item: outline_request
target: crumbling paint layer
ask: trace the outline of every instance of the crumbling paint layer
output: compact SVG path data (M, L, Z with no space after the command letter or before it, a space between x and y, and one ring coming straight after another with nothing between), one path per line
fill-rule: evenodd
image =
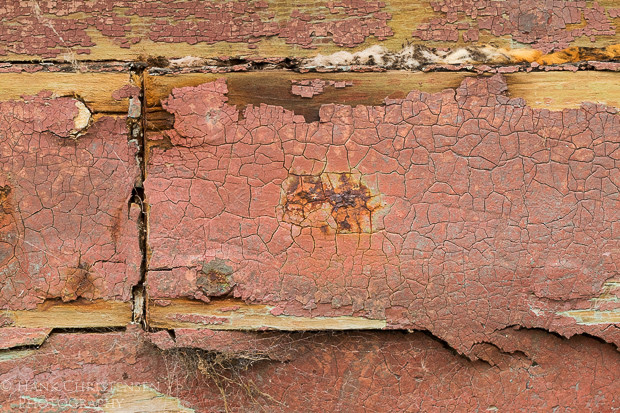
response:
M615 16L615 9L608 12L597 2L553 0L543 2L534 0L511 0L507 1L489 0L474 1L468 0L441 0L430 2L434 11L442 13L442 17L431 18L429 22L418 25L411 35L425 41L447 41L456 42L460 39L465 42L478 42L481 30L490 32L495 37L510 35L514 41L532 46L545 52L566 48L575 39L582 36L588 36L593 43L598 36L615 36L616 30L612 20Z
M138 281L141 256L138 240L137 210L128 208L133 186L140 175L136 159L137 143L127 141L127 127L123 118L103 117L92 123L90 112L81 101L69 97L52 98L50 93L43 92L36 96L26 97L22 100L0 102L0 230L0 308L13 310L30 309L48 299L58 298L65 302L82 298L129 301L132 286Z
M384 411L388 399L391 411L432 410L466 411L509 411L520 405L536 411L548 411L559 405L570 411L612 411L620 402L620 356L615 348L587 336L563 339L543 331L507 329L495 334L490 342L476 344L476 362L456 354L442 343L426 333L379 332L295 334L209 332L179 332L178 344L163 352L151 343L151 335L131 326L127 331L113 333L53 334L38 351L23 354L19 359L0 359L0 411L13 412L68 411L72 412L117 411L183 411L189 409L201 412L266 410L280 412L302 409L306 411ZM205 351L190 346L214 349Z
M148 291L151 299L186 297L209 301L209 293L198 284L204 263L220 260L233 270L227 281L230 294L251 303L272 305L278 315L313 316L358 316L386 320L390 328L426 328L460 351L467 351L476 342L509 325L541 327L569 336L583 331L620 344L617 330L604 325L583 326L557 312L590 308L605 282L617 274L620 250L618 161L620 118L615 108L592 104L556 112L528 107L522 99L508 99L504 79L499 76L465 79L459 88L431 94L412 91L403 99L386 100L385 106L322 105L318 122L308 123L300 116L276 106L249 106L242 112L227 103L225 80L174 90L162 106L175 116L174 129L165 133L171 148L153 147L145 187L150 210Z
M447 48L432 48L418 44L408 44L399 50L390 50L378 44L357 52L340 51L327 55L318 54L313 57L302 60L301 66L307 70L334 70L338 69L349 70L352 66L359 69L370 67L397 70L407 69L440 70L471 70L471 65L479 65L476 70L503 73L525 70L575 70L579 68L568 63L599 61L590 63L598 70L616 70L613 62L606 62L620 59L620 45L616 44L602 48L588 47L570 47L550 53L544 53L540 50L532 49L495 47L490 45ZM531 63L531 66L522 66L523 63ZM549 67L545 65L566 65Z
M255 48L257 43L268 37L276 37L288 44L314 49L317 43L332 42L338 46L352 47L362 43L371 36L381 40L394 35L387 23L392 16L385 11L385 3L371 0L348 0L327 3L326 7L306 7L292 8L290 15L276 18L279 9L271 2L247 0L205 2L195 1L178 1L166 6L143 0L104 0L95 2L7 2L0 6L3 22L0 26L0 55L19 54L47 57L55 57L66 53L89 54L98 42L111 41L123 48L128 48L146 38L156 43L186 43L192 45L199 43L213 44L218 42L245 43L251 48ZM133 23L137 18L141 22L136 28Z

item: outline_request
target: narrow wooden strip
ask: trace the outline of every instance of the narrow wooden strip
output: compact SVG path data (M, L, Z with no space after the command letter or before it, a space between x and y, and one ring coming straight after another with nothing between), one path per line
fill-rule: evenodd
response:
M77 97L83 100L92 112L128 113L129 101L121 92L115 92L125 88L125 90L131 87L129 73L0 73L0 95L2 100L10 100L19 99L23 96L35 95L42 91L50 91L56 96L70 96Z
M47 301L39 306L34 310L27 310L5 311L1 313L3 318L10 321L15 327L42 328L86 328L109 327L123 327L132 321L132 304L128 302L100 301L91 302L83 301L73 302Z
M228 90L228 103L240 106L267 104L282 106L301 115L316 117L320 106L329 103L337 103L351 105L381 105L386 98L403 98L412 90L434 93L445 89L458 87L464 78L474 74L469 73L437 72L427 73L400 71L391 71L384 73L307 73L303 74L286 71L218 74L207 73L173 74L160 76L146 75L146 102L149 113L147 120L156 122L164 117L153 112L161 111L161 100L169 96L174 88L195 86L221 78L226 78ZM584 102L604 103L613 106L620 106L620 73L581 71L577 72L545 72L505 74L509 97L523 97L529 106L557 110L567 108L577 108ZM352 83L341 88L326 86L324 91L309 98L293 94L292 83L318 79L327 82L348 82Z
M72 61L146 58L150 56L183 57L188 55L206 57L246 55L277 57L306 57L343 51L359 51L378 44L394 51L409 43L437 47L475 47L488 44L509 49L525 48L546 53L571 46L588 47L602 47L620 43L617 27L619 18L618 5L614 0L601 0L594 2L538 2L534 0L521 0L517 2L483 2L387 0L383 2L364 0L353 2L319 2L272 0L227 2L220 0L206 3L195 0L182 0L166 6L147 1L119 0L109 4L18 2L2 8L3 20L0 24L0 60L51 59Z
M274 311L275 306L247 304L242 301L231 299L218 300L207 304L202 302L182 299L176 299L168 301L165 306L150 301L148 311L148 323L150 327L170 329L179 328L190 328L218 330L273 330L296 331L329 330L351 330L382 329L386 327L386 320L376 320L359 317L342 316L338 317L301 317L277 315Z

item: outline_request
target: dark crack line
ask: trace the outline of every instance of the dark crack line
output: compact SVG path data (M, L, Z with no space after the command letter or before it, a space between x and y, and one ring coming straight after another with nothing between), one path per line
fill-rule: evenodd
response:
M140 119L135 120L128 117L128 124L130 124L129 133L132 134L137 130L137 137L133 136L130 137L138 140L138 151L137 158L140 168L140 180L133 188L131 202L139 207L140 213L138 219L138 226L141 257L140 270L140 280L132 289L132 305L133 311L132 322L141 325L144 329L148 328L146 322L147 309L146 302L146 288L145 283L146 279L148 247L147 242L148 215L144 187L143 183L146 177L146 106L144 70L146 66L139 64L133 64L131 67L130 76L135 75L139 77L141 91L140 96L141 112Z

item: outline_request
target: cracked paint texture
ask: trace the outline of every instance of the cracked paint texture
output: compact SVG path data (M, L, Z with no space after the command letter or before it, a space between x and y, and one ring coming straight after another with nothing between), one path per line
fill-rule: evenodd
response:
M129 301L131 288L139 279L141 256L138 240L137 209L128 210L133 185L140 174L136 159L137 143L127 141L127 126L124 118L104 116L94 121L81 101L68 97L53 98L47 91L35 96L27 96L22 100L0 102L0 308L13 310L30 309L48 299L74 300L79 298Z
M403 99L389 99L381 106L322 105L318 122L307 123L303 117L277 106L248 106L243 111L226 103L227 86L224 80L174 90L162 106L175 116L174 129L163 133L168 148L154 146L147 168L146 195L150 208L148 241L151 252L146 282L150 299L186 297L209 301L209 293L198 284L204 264L218 259L232 270L226 281L226 292L247 302L275 305L277 314L305 316L349 315L388 320L388 328L427 329L465 354L496 331L512 325L544 328L567 336L583 332L620 344L618 329L610 323L583 325L557 312L591 308L606 281L617 275L620 256L620 174L620 117L615 108L592 104L556 112L531 108L521 99L508 98L503 76L466 78L459 88L432 94L412 91Z
M0 51L0 56L10 53L56 57L69 51L79 54L90 54L101 36L125 49L146 39L160 43L214 44L218 42L247 43L251 49L263 39L275 36L288 44L315 49L316 43L331 42L342 47L352 47L362 43L371 36L381 40L394 34L387 23L391 16L384 11L385 3L379 1L359 0L346 0L328 3L323 7L293 9L289 16L276 18L277 9L270 2L249 0L202 2L193 0L164 2L117 0L99 0L92 2L62 2L40 1L24 2L10 1L0 6L0 12L4 17L4 23L0 25L0 43L5 46ZM138 28L132 27L132 19L141 21Z
M464 42L475 42L479 40L480 30L488 31L494 36L510 35L514 41L531 45L533 48L548 52L565 48L578 37L587 36L595 43L597 36L614 36L616 32L612 19L617 16L616 8L607 11L596 2L553 0L546 1L526 0L510 0L506 1L490 0L477 1L467 0L439 0L430 3L435 12L441 12L444 16L433 18L427 23L422 24L412 33L413 37L426 41L448 41L457 42L460 34ZM472 19L472 23L467 22L465 18Z
M166 351L157 348L153 335L129 325L126 331L104 333L54 334L35 352L9 352L0 361L0 411L12 412L69 411L73 412L112 411L173 411L251 411L263 409L274 411L298 410L301 406L308 411L384 411L388 399L391 411L461 411L514 410L515 406L527 406L529 410L548 411L559 407L564 411L612 411L620 406L620 357L614 347L584 335L564 339L543 331L509 328L495 334L488 343L480 343L477 348L479 359L473 361L457 354L431 335L422 332L316 333L247 333L203 332L202 340L192 331L177 330L177 337ZM282 349L283 343L287 351L285 362L270 356ZM212 348L212 342L220 346L213 354L184 346ZM163 404L174 410L163 410Z

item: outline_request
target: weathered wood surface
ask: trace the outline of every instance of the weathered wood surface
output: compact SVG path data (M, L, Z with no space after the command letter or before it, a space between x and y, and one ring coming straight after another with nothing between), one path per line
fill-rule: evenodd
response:
M151 306L148 314L159 327L318 329L384 327L429 330L462 353L497 330L513 325L541 328L567 335L585 332L618 344L617 330L607 328L618 322L617 283L620 235L615 228L620 210L616 163L620 127L613 73L583 73L525 73L476 78L459 73L324 76L311 80L283 74L177 75L147 77L147 114L165 109L174 119L154 125L148 135L150 147L146 171L145 193L150 209L148 234L149 256L146 284ZM328 90L331 104L312 102ZM240 303L209 301L224 296L236 297ZM576 104L590 94L600 102ZM178 298L202 300L204 305L184 303ZM246 303L257 307L249 314Z
M0 73L1 109L0 130L0 297L2 334L14 345L28 345L28 332L54 328L122 327L132 320L132 288L140 280L139 208L130 203L134 186L141 180L137 156L139 141L131 136L127 118L131 99L138 104L139 91L128 73Z
M164 331L149 334L134 327L124 332L98 333L55 333L37 350L23 349L0 353L0 411L142 412L299 411L512 411L519 406L538 411L560 410L573 411L613 411L620 404L620 362L616 348L586 336L564 339L539 330L508 329L498 332L492 342L476 344L478 359L473 361L454 353L440 341L424 333L374 332L287 334L176 330L176 340Z
M394 52L400 50L404 44L414 44L435 48L490 45L508 55L523 56L524 48L537 53L525 52L529 60L569 47L603 47L620 44L618 25L620 21L620 8L615 0L582 1L490 0L471 2L459 0L422 1L397 0L295 1L272 0L262 1L225 1L203 2L196 0L184 0L164 3L141 0L99 0L91 2L64 2L33 0L9 0L0 5L0 59L7 61L20 61L32 59L99 60L132 60L154 56L176 57L193 56L217 58L223 56L292 57L300 58L343 51L358 52L370 47L379 45Z
M615 1L416 1L394 0L297 1L97 0L89 2L10 0L0 6L0 411L154 412L165 411L510 411L514 410L613 411L619 409L620 185L620 5Z

